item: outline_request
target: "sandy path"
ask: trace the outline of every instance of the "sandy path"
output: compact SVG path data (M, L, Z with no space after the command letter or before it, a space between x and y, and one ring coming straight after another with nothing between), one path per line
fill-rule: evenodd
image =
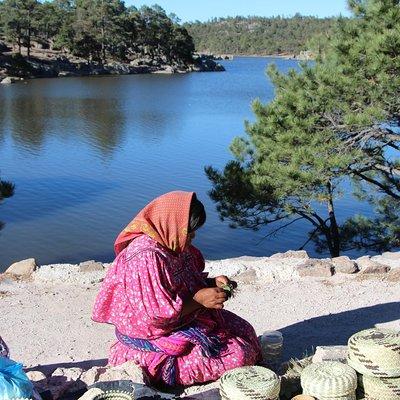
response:
M283 333L285 342L285 356L299 355L317 345L345 344L349 336L355 332L379 323L400 319L400 282L388 282L378 278L363 280L356 276L338 276L328 279L306 278L283 282L276 282L254 286L242 284L236 296L228 302L226 308L249 320L254 326L258 334L270 329L279 329ZM94 323L90 319L91 309L99 285L78 286L62 284L58 285L48 285L37 283L12 283L7 281L0 283L0 334L10 346L12 358L30 366L106 359L109 346L114 340L113 327Z

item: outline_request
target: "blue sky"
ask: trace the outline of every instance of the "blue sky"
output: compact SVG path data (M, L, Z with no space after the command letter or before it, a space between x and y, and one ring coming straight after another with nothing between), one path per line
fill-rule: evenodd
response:
M158 4L162 7L169 13L174 12L183 22L197 20L204 21L214 17L221 17L241 15L245 16L249 15L266 16L282 15L289 16L294 15L297 11L303 15L312 15L322 17L337 15L349 15L346 0L275 0L157 0L125 0L127 5L133 5L137 6Z

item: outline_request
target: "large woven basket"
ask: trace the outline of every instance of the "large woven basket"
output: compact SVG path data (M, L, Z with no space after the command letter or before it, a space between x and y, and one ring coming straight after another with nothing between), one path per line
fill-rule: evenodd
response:
M226 372L220 379L220 392L222 400L278 400L280 389L280 382L278 376L272 371L266 368L257 366L250 366L248 367L242 367Z
M348 364L354 368L358 372L364 375L375 377L382 377L387 378L400 377L400 333L388 330L378 329L368 329L360 332L350 337L348 344L349 349L348 354Z
M400 378L380 378L372 377L364 375L359 377L360 392L364 392L365 398L372 400L400 400Z
M357 376L354 369L345 364L331 361L327 361L308 365L303 371L301 375L301 385L303 389L303 393L309 395L316 397L319 399L329 399L352 400L356 398L355 393L357 386Z

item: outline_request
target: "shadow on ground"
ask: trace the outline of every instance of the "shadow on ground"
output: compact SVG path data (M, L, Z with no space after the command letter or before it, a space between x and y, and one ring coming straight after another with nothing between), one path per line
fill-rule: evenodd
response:
M359 331L374 327L376 324L389 322L400 318L400 302L391 302L393 303L380 304L339 313L316 317L280 329L284 337L284 353L283 355L285 360L291 357L300 357L306 354L310 354L316 346L341 345L346 345L350 336ZM352 295L347 292L342 295Z

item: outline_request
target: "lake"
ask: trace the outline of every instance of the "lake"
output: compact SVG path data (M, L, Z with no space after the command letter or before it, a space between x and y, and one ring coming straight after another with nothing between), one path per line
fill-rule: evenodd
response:
M160 194L173 190L194 190L205 204L207 211L207 224L199 231L195 243L209 260L246 255L262 256L297 248L307 239L308 224L301 222L292 225L283 232L267 240L261 240L266 233L229 228L228 222L222 223L207 193L211 186L203 171L206 165L221 167L231 158L228 147L233 138L244 133L244 119L252 120L251 101L258 97L265 102L273 99L273 88L265 74L267 64L274 62L282 72L297 67L297 61L269 58L238 58L223 63L228 71L220 73L194 73L183 75L142 75L76 78L40 79L0 88L0 177L16 183L16 194L0 205L0 220L6 223L0 234L0 271L15 261L32 257L40 264L90 260L109 261L113 260L113 242L119 232L145 204ZM369 207L345 195L337 207L340 220L356 211L370 213ZM312 256L316 254L310 243L306 249Z

